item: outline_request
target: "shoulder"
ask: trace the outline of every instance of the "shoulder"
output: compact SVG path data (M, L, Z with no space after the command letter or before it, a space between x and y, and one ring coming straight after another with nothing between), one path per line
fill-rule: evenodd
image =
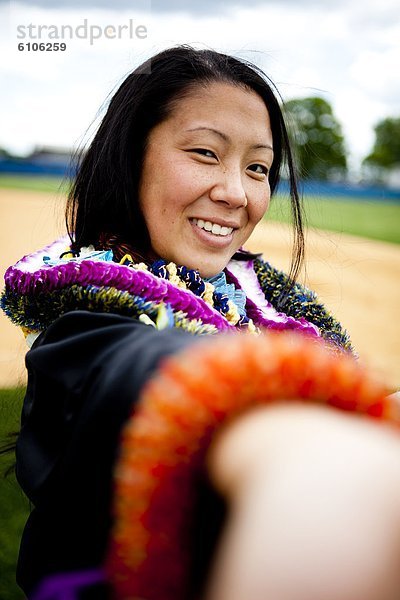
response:
M21 422L22 426L17 445L18 480L32 498L36 498L36 491L42 486L32 479L33 475L41 472L45 475L53 469L59 456L66 451L69 444L83 444L101 431L103 442L110 437L110 430L114 431L113 440L117 439L121 426L130 413L143 387L166 357L185 350L189 346L197 342L199 338L176 328L159 331L134 319L120 315L95 313L88 311L73 311L60 317L39 336L26 356L26 364L28 371L28 383Z

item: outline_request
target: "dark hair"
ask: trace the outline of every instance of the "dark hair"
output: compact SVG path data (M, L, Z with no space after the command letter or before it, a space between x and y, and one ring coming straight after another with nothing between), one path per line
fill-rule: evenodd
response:
M304 243L301 206L296 181L296 177L288 135L274 85L260 69L248 62L210 50L197 50L187 46L178 46L163 51L147 61L131 73L123 82L109 103L108 109L90 146L81 156L76 178L69 193L66 216L68 230L74 250L92 244L97 248L120 243L123 248L132 249L137 256L145 257L150 248L150 241L138 201L138 189L146 143L150 132L155 126L167 118L177 101L192 91L197 85L218 82L230 83L256 92L263 100L269 112L274 146L274 158L269 177L271 195L277 188L283 166L287 167L289 176L294 235L290 280L294 281L300 269L304 253Z

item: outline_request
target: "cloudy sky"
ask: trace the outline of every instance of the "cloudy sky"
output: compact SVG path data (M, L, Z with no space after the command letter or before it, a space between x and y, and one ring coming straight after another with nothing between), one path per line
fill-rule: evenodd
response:
M248 59L262 67L277 85L284 99L320 95L331 103L344 131L354 169L370 150L374 140L373 126L381 118L400 115L400 20L397 0L250 0L112 0L31 0L24 3L0 0L1 81L0 146L18 154L27 154L37 145L72 147L91 137L99 117L99 110L109 94L137 64L163 48L180 43L188 43L200 48L209 47ZM65 42L66 51L29 51L27 43Z

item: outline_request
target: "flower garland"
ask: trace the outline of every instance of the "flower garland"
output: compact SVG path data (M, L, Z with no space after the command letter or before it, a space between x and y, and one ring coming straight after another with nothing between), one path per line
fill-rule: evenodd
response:
M287 292L288 277L286 273L275 268L268 263L257 257L252 264L262 291L265 297L271 304L275 305L279 304L283 292L285 289L285 300L282 308L288 316L297 319L303 318L308 321L315 324L319 329L323 337L333 346L340 350L344 349L350 352L354 352L352 346L350 338L346 330L343 330L340 324L329 312L322 303L318 301L315 293L297 283Z
M188 290L205 301L210 306L225 316L228 322L233 325L239 327L247 326L251 332L255 332L256 330L251 320L245 315L241 316L235 303L230 299L226 293L221 293L217 291L212 283L203 280L197 270L189 269L184 266L178 266L171 262L167 264L165 260L160 259L149 265L149 271L156 276L170 281L182 289ZM132 261L128 266L136 267L129 254L121 260L121 264L126 264L126 261Z
M96 252L81 251L82 257L58 257L65 252L65 237L38 253L25 257L14 266L7 270L5 276L6 285L0 301L2 309L14 323L31 331L39 331L45 329L60 315L71 310L83 309L124 314L137 318L142 314L147 314L152 319L156 316L162 305L169 306L173 315L173 326L182 327L194 333L214 333L235 328L225 317L202 299L191 294L165 279L155 276L150 272L142 268L133 268L113 262L109 255L101 254L100 260Z
M255 333L260 326L275 329L297 329L313 336L319 335L317 328L305 319L279 313L272 307L268 316L260 312L251 300L246 301L246 312L240 313L235 301L240 293L240 283L223 285L223 291L217 290L211 282L203 280L197 271L160 260L148 266L142 263L134 263L129 255L122 258L121 263L114 263L111 249L97 251L92 247L82 248L79 253L72 253L68 245L68 238L62 238L40 252L25 257L5 273L5 287L0 300L1 307L14 323L24 328L24 332L30 337L35 336L63 314L72 310L89 310L105 312L114 312L139 319L143 322L158 327L179 327L196 334L243 329Z
M320 336L319 328L314 325L311 321L307 321L304 317L300 315L296 318L282 312L277 312L272 303L267 300L261 287L253 266L253 260L232 261L228 263L226 270L229 280L245 291L247 297L246 304L247 315L259 325L268 329L279 330L290 329L301 330L306 334Z
M142 392L141 398L123 432L119 460L115 473L114 528L106 566L116 599L141 598L148 600L183 600L186 596L190 561L193 551L189 537L199 476L202 472L206 453L214 436L226 421L253 407L291 398L329 405L345 411L358 412L370 418L392 420L400 427L399 406L387 398L388 390L381 384L349 354L332 354L325 344L313 342L305 336L290 332L270 332L257 336L221 336L210 343L195 347L166 360Z

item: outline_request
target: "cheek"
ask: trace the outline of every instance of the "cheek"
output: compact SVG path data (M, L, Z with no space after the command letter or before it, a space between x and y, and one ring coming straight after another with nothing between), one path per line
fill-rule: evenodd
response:
M269 209L270 201L270 192L269 187L267 191L264 190L262 194L258 194L258 195L254 197L253 201L249 207L249 219L252 224L255 225L261 220Z
M193 169L186 168L182 165L176 163L174 166L166 165L160 175L155 177L143 196L143 209L145 210L146 202L152 208L152 212L169 216L173 219L181 211L195 200L203 191L205 186L204 177L200 177Z

